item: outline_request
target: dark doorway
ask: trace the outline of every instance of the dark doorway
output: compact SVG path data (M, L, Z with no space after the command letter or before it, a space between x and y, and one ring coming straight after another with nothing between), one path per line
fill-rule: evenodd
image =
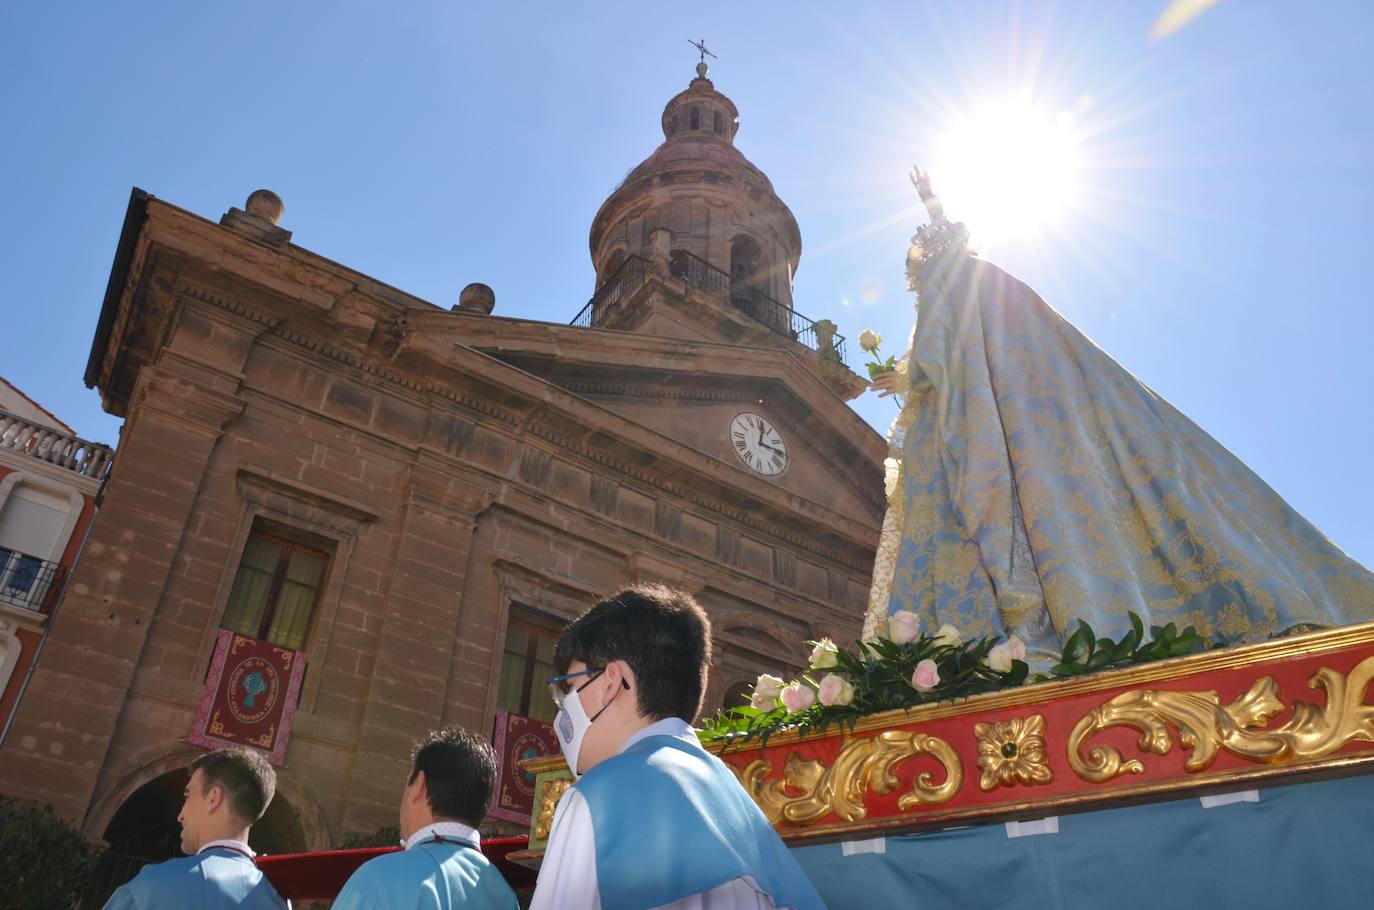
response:
M118 887L133 878L144 864L155 863L183 855L180 848L180 826L177 820L183 801L183 792L189 778L185 768L165 773L141 787L123 803L102 835L111 846L102 855L82 906L83 910L98 910ZM298 813L278 792L260 822L253 826L250 836L250 846L259 853L274 854L304 852L307 848Z

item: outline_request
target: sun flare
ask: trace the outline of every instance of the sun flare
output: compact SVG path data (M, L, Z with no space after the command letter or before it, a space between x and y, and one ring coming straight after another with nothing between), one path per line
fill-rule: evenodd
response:
M1010 102L983 107L970 116L956 121L946 130L931 169L935 187L951 219L966 222L975 244L1022 238L1063 222L1078 206L1080 160L1070 114L1052 116L1026 103Z

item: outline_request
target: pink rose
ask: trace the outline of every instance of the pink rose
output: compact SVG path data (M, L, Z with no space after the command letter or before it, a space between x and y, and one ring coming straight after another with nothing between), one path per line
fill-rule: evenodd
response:
M832 673L825 676L819 684L817 696L821 704L829 706L850 704L854 696L854 688L851 682L843 677Z
M900 644L911 642L920 636L921 618L916 612L908 610L900 610L889 616L889 637L892 642Z
M798 681L793 681L782 689L780 697L783 705L790 712L797 712L804 711L811 707L816 701L816 693L808 686Z
M940 683L940 678L936 662L932 659L924 659L917 664L911 680L913 688L922 693L928 692Z

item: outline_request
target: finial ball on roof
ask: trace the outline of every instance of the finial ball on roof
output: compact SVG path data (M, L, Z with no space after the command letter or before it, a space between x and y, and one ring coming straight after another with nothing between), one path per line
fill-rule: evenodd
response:
M702 61L697 64L696 71L699 78L705 78L708 71L708 65Z
M493 289L484 283L470 283L460 293L458 311L485 315L491 313L495 304L495 295Z
M276 225L280 220L284 212L284 204L281 198L275 193L266 189L258 189L249 195L245 204L245 210L250 214L261 217Z

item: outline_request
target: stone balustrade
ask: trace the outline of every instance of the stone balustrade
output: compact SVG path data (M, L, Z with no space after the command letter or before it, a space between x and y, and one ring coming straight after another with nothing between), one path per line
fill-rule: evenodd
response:
M0 452L18 452L98 481L103 480L113 463L114 453L110 447L83 439L30 421L6 411L0 411Z

